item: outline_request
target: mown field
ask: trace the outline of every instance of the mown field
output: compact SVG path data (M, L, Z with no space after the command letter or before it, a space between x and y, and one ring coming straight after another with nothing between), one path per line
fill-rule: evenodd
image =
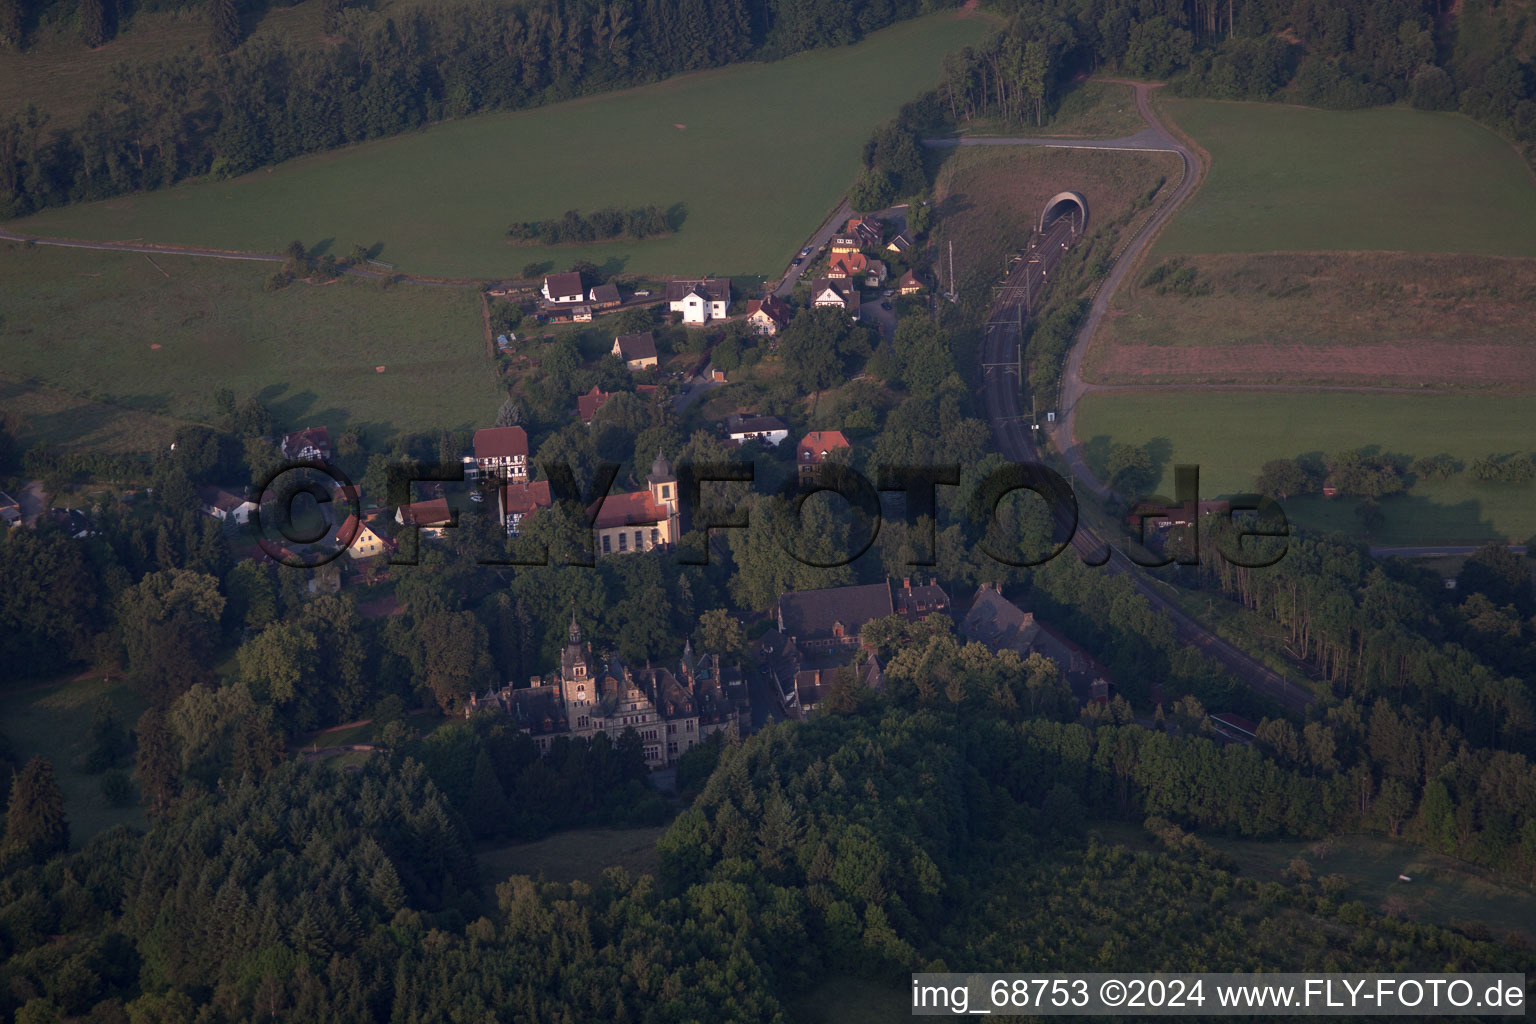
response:
M1199 464L1202 496L1210 497L1247 491L1266 460L1370 446L1414 458L1445 452L1465 462L1494 453L1536 451L1536 396L1420 395L1401 393L1163 389L1154 391L1103 391L1086 394L1080 402L1075 429L1090 465L1102 479L1109 446L1119 442L1145 445L1162 472L1153 492L1172 495L1172 468L1175 463ZM1493 539L1521 542L1536 532L1536 485L1483 484L1472 481L1464 471L1444 481L1418 480L1407 494L1382 501L1386 524L1371 540L1381 544L1472 543ZM1362 536L1354 499L1292 498L1283 503L1288 517L1303 527Z
M10 741L20 761L41 754L53 762L56 778L64 794L66 815L71 827L71 846L77 849L95 834L120 823L142 828L146 823L136 792L127 807L112 807L101 793L101 775L86 774L83 767L90 750L89 730L94 706L104 694L111 699L124 726L130 728L145 708L142 701L120 680L86 677L74 680L31 687L0 693L0 732Z
M1486 129L1459 115L1390 108L1340 112L1271 104L1162 99L1162 110L1211 154L1209 176L1197 194L1159 238L1157 253L1188 253L1367 250L1536 256L1536 181L1509 146Z
M1511 390L1536 388L1536 259L1392 253L1321 253L1313 252L1153 257L1116 295L1084 365L1085 377L1097 383L1318 383ZM1183 290L1168 287L1176 275L1193 275Z
M1313 880L1339 874L1348 884L1341 898L1360 901L1373 910L1453 928L1479 924L1487 928L1495 941L1503 942L1512 933L1519 933L1526 942L1536 941L1536 890L1509 879L1497 878L1476 865L1407 842L1366 835L1334 835L1319 841L1285 842L1236 839L1214 834L1199 837L1236 860L1238 872L1265 881L1281 880L1296 859L1305 862ZM1137 850L1158 851L1164 848L1141 828L1123 822L1099 821L1091 826L1107 840ZM1413 882L1398 882L1399 874L1407 874Z
M295 238L345 254L355 244L380 247L379 258L417 274L495 278L515 277L524 264L548 260L561 267L585 258L615 273L776 275L860 172L860 154L872 127L936 81L944 53L982 38L988 22L944 13L892 26L852 47L818 51L769 64L744 65L684 76L646 87L521 112L482 115L328 154L306 157L229 181L202 181L159 192L50 211L10 225L16 231L81 238L133 238L250 251L276 251ZM565 210L650 206L684 208L680 231L666 238L550 248L510 245L504 232L510 222L558 218Z
M471 289L402 284L386 291L371 281L345 278L319 287L296 282L280 293L266 293L262 286L275 265L203 259L8 245L0 248L0 376L0 395L21 420L21 441L141 452L173 429L175 420L206 420L212 416L214 389L228 387L239 397L260 395L282 427L350 425L390 433L483 425L495 415L500 393L493 362L486 355L478 296Z
M542 872L550 881L566 882L579 880L593 886L600 882L603 871L610 866L622 866L634 876L657 873L659 861L656 845L669 826L627 829L581 829L561 832L533 842L485 848L475 855L486 883L495 884L516 873L538 877Z

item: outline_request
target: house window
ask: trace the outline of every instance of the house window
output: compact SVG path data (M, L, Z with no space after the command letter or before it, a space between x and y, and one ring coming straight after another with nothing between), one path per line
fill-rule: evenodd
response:
M672 723L668 722L668 734L674 734L677 732L677 728L676 723Z
M642 531L637 529L634 533L634 544L635 550L642 550L643 546Z
M610 539L609 535L605 534L602 537L602 552L605 554L610 553Z
M667 745L669 755L674 756L678 753L677 742L669 742Z
M661 489L662 499L667 501L670 497L670 484L663 484Z
M627 534L622 532L618 534L618 550L624 553L627 549Z
M695 722L691 719L686 722L685 729L689 732L693 732L695 727Z
M652 547L660 543L660 530L654 527L651 531L651 539Z

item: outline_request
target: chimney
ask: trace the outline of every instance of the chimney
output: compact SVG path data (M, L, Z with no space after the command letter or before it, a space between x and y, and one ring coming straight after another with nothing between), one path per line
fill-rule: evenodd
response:
M933 587L937 586L937 581L936 577L931 576L930 579L929 586Z
M909 595L911 592L911 586L910 577L903 577L903 588Z

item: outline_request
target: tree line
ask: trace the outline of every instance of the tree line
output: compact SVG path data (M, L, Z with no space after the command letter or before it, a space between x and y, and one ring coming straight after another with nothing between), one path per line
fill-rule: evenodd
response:
M1009 123L1039 125L1054 108L1069 82L1081 72L1107 71L1168 81L1175 94L1231 100L1280 100L1341 110L1405 102L1420 110L1459 110L1516 143L1530 162L1536 159L1536 60L1519 18L1490 0L1472 0L1449 11L1439 0L1350 0L1326 4L1294 4L1286 0L1184 0L1176 3L1115 0L1087 5L1059 2L1041 4L1004 0L997 7L1010 17L983 44L951 53L944 61L939 90L945 111L955 123L995 117Z
M679 73L752 59L773 59L816 47L851 42L870 31L942 4L937 0L858 0L850 5L821 0L728 0L712 4L700 0L503 0L493 5L455 5L384 17L343 17L325 46L261 32L246 40L220 39L211 58L192 52L116 64L111 79L80 123L55 126L35 110L0 120L0 218L17 217L50 206L155 188L200 175L231 176L288 159L487 110L521 109L644 83ZM232 32L245 22L236 0L218 0L213 11ZM22 10L19 23L64 8L61 2ZM8 9L28 0L2 0Z
M509 227L507 234L515 241L528 244L554 245L592 242L620 237L641 239L671 234L674 229L666 213L654 205L628 210L605 208L584 215L576 210L569 210L558 220L516 222Z

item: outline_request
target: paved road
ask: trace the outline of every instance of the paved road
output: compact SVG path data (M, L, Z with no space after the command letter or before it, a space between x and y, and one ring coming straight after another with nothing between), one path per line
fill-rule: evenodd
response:
M1369 550L1372 557L1402 557L1406 558L1431 557L1469 556L1482 549L1483 545L1431 545L1427 546L1373 546ZM1505 546L1515 554L1524 555L1528 553L1527 544L1511 544Z
M1178 152L1170 143L1170 138L1158 128L1150 127L1136 134L1113 139L1077 139L1057 137L1021 137L967 136L952 138L924 139L924 145L935 148L986 146L1017 146L1021 145L1051 148L1108 150L1164 151ZM1136 88L1150 88L1144 85Z
M845 198L839 207L817 230L805 243L812 251L812 255L803 259L800 264L788 267L784 277L773 293L782 298L790 296L796 283L814 262L816 251L822 246L827 245L853 215L851 203Z
M1074 214L1056 219L1032 245L1027 258L1015 264L992 310L981 352L983 397L997 449L1014 462L1040 461L1034 436L1023 416L1018 357L1024 315L1081 229ZM1147 570L1134 564L1127 556L1109 547L1089 529L1077 523L1071 542L1072 552L1089 564L1103 565L1106 572L1127 576L1140 594L1171 620L1180 641L1203 651L1255 691L1300 714L1312 700L1311 694L1207 629L1182 611ZM1109 295L1131 261L1175 205L1194 189L1193 154L1186 154L1186 174L1169 203L1158 212L1127 249L1094 300L1100 316ZM1068 459L1070 472L1096 493L1107 493L1081 462ZM1143 87L1136 93L1143 116L1152 121ZM1062 536L1075 525L1065 516L1058 526ZM1078 341L1092 333L1087 326Z

